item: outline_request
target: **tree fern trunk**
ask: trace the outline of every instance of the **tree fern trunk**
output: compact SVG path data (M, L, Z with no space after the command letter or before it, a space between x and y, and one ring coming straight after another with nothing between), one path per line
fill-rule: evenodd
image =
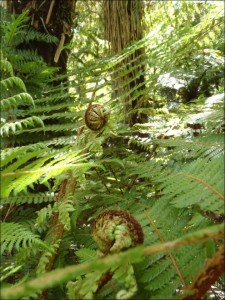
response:
M111 52L116 53L120 51L130 44L131 42L141 40L143 37L142 18L143 14L143 2L140 0L130 0L118 1L104 0L105 33L107 39L110 43ZM123 97L124 107L125 114L130 114L126 117L125 122L132 125L138 122L143 122L147 120L147 114L141 114L139 116L137 112L129 113L132 109L136 109L138 101L141 97L139 96L135 97L134 92L138 94L140 91L145 89L145 83L144 72L145 68L144 57L144 48L142 48L137 50L132 54L125 58L116 68L122 67L119 71L115 71L113 75L114 81L112 88L113 89L112 98L117 97L128 92L128 95ZM121 70L123 71L127 69L127 74L121 76ZM129 82L126 84L123 82Z

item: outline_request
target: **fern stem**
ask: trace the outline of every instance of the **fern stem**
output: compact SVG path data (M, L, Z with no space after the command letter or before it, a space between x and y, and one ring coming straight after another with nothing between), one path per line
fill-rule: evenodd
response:
M14 204L10 204L8 208L4 218L3 221L4 223L6 220L13 210L14 206Z
M55 212L53 215L51 222L50 228L48 234L48 238L50 241L50 243L54 245L59 239L62 239L64 232L64 225L60 222L59 217L59 213ZM76 185L76 181L75 178L71 177L72 178L66 179L61 183L61 184L59 192L56 201L61 202L63 202L67 200L69 195L74 193ZM57 255L57 249L49 259L49 261L46 266L46 271L50 271L52 268Z
M225 200L225 198L222 194L209 184L201 179L196 177L195 176L184 173L181 173L181 175L183 175L188 178L193 179L195 181L199 182L205 186L207 186L213 193L217 195L220 199Z
M176 240L163 243L158 245L150 246L144 249L143 254L144 256L148 256L155 253L163 252L169 249L174 249L179 248L186 245L195 244L200 242L211 238L214 239L220 239L224 237L224 226L217 225L213 227L218 230L210 232L207 232L208 229L199 230L199 233L190 235L191 234L186 235L186 236ZM199 235L200 231L202 233Z
M55 245L57 242L62 240L64 232L64 226L59 219L59 213L55 212L52 217L49 230L47 234L47 238L46 239L51 245ZM60 186L58 195L56 201L60 202L64 202L67 200L70 195L74 193L76 186L76 181L74 177L73 178L71 173L67 173L72 176L68 178L70 179L64 179L61 184ZM45 271L49 272L50 271L52 270L55 260L58 254L58 251L60 244L55 249L51 256L48 258L48 262L45 266ZM47 292L45 289L41 294L37 295L39 300L43 299L47 299ZM43 257L44 259L45 254L44 252Z
M167 254L170 258L175 270L176 270L177 273L184 287L186 286L186 284L177 264L175 259L171 253L167 248L166 251ZM159 238L162 243L166 243L165 242L164 238L159 230L152 219L151 219L149 215L146 211L145 209L144 211L145 215L149 222L152 226L157 234Z

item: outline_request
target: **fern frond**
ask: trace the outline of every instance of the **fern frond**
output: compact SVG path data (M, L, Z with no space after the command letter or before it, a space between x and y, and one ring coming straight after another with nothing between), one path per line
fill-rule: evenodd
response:
M223 203L224 199L223 192L223 176L221 166L223 163L223 157L217 157L210 161L206 159L199 159L182 168L182 169L169 176L162 177L158 180L162 182L159 187L163 189L163 199L167 198L168 199L172 200L172 204L179 208L186 207L198 203L202 209L207 210L212 210L218 212L223 212Z
M46 203L55 201L55 195L48 194L44 194L40 193L41 194L36 193L34 194L12 196L7 198L3 198L2 201L2 203L7 204L13 204L13 205L29 203L27 204L35 204Z
M0 81L0 85L1 91L4 87L5 90L9 90L9 89L13 88L14 85L21 89L22 90L26 92L26 88L24 83L21 79L21 78L14 76L10 77L9 77Z
M3 25L2 27L5 34L5 43L7 47L11 45L12 45L13 41L15 37L16 36L22 33L25 33L24 28L28 25L25 25L29 18L27 17L28 11L25 11L17 17L16 17L13 15L11 15L11 22L3 23Z
M2 198L7 197L12 190L17 193L23 190L27 186L41 178L41 183L46 182L49 178L58 176L59 175L70 169L74 171L83 173L88 169L94 166L94 162L83 162L86 155L79 155L79 152L75 151L66 153L62 153L62 150L58 151L59 157L56 158L56 153L49 154L45 153L47 156L43 157L44 153L40 150L37 152L33 152L26 156L22 159L15 162L3 171L2 176ZM19 169L19 167L30 160L34 155L39 155L39 158L23 167Z
M71 229L71 225L70 212L73 212L75 209L73 205L72 201L68 200L64 202L59 202L55 203L58 204L54 206L54 210L55 208L59 213L59 218L60 222L64 225L64 229L68 231L69 230Z
M38 211L37 214L38 214L35 225L35 228L39 231L47 228L49 219L52 216L53 212L53 208L49 203L48 206L45 207Z
M11 122L4 124L1 128L0 135L4 137L4 136L8 136L7 137L14 134L18 134L24 132L24 130L30 127L37 127L37 126L42 128L43 131L45 128L43 121L38 117L34 116L21 120L15 121L16 122Z
M37 52L36 50L28 49L12 49L10 52L11 60L15 60L16 69L17 68L22 64L27 61L36 61L36 63L41 60L41 56L37 54Z
M21 225L14 223L4 223L4 221L1 225L2 234L1 235L1 253L4 253L4 251L11 253L14 249L18 251L21 248L40 247L43 249L49 249L49 247L46 243L41 240L39 236L33 233L26 228Z
M42 33L37 31L30 28L30 29L27 33L26 31L26 35L24 35L23 40L25 42L34 41L32 40L39 41L39 42L42 41L49 43L55 43L55 45L58 41L58 39L57 37L52 35L48 33Z
M54 252L55 251L58 249L60 244L61 240L59 240L53 245L50 246L48 250L44 252L44 253L41 257L38 264L36 272L37 274L38 275L46 273L46 265L48 264L49 260Z
M1 60L0 63L1 67L1 71L3 71L9 73L12 77L14 76L13 69L13 68L10 62L6 60Z
M7 110L12 109L18 106L19 105L30 105L34 106L34 102L33 99L30 94L26 93L21 93L16 95L15 95L11 97L1 100L1 110Z
M2 167L4 167L9 163L16 159L24 157L24 154L33 153L36 151L41 150L42 152L47 151L48 147L42 143L39 143L35 144L12 148L7 148L2 150L1 153L1 163ZM38 155L38 153L35 154ZM25 161L27 161L26 158Z
M13 274L20 270L23 267L20 265L18 266L8 266L4 268L2 265L0 269L1 273L0 282L4 281L5 279L9 277Z
M92 261L97 258L97 254L96 251L88 248L82 248L78 250L75 253L81 263L84 262L88 262Z

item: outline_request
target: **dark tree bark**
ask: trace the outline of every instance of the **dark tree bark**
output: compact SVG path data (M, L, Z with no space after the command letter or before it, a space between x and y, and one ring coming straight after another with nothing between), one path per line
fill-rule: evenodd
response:
M7 8L9 12L15 14L19 14L26 10L30 11L29 12L30 20L30 26L34 28L38 31L44 33L48 33L58 38L58 44L39 42L34 41L30 47L37 50L47 64L51 66L59 67L59 71L58 74L65 74L67 69L67 63L69 52L68 50L62 49L64 45L68 43L72 38L72 29L75 12L75 8L77 0L7 0Z

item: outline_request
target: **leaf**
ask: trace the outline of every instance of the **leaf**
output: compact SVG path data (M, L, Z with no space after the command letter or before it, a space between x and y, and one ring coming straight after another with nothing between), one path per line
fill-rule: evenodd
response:
M88 248L82 248L80 249L75 252L76 256L78 256L80 263L89 262L90 262L97 258L97 256L96 251Z

